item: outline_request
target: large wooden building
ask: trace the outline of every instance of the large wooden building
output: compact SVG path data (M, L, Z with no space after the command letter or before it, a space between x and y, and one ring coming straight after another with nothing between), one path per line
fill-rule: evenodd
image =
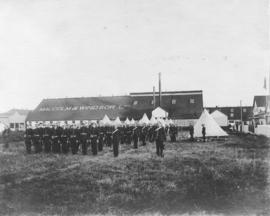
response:
M97 97L68 98L48 99L44 99L37 107L34 111L30 112L26 120L29 122L52 122L59 121L72 122L88 120L94 120L98 121L102 119L105 114L111 119L118 117L122 120L128 118L140 119L145 112L150 119L151 117L151 113L154 108L161 106L164 110L168 112L168 117L174 121L177 125L186 126L194 122L199 118L201 113L203 110L203 91L171 91L169 92L162 92L162 96L156 95L154 96L152 92L131 93L125 96Z

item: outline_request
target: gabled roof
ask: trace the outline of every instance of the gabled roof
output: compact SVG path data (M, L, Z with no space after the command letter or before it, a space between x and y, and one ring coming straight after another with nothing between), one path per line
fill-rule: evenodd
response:
M26 120L29 121L49 121L72 120L100 120L106 115L111 119L115 119L118 115L121 119L126 116L127 109L130 103L130 96L114 96L112 97L98 97L76 98L71 98L49 99L44 99L33 112L30 112Z
M24 116L29 115L27 114L31 111L30 110L22 109L13 109L9 110L9 111L4 113L0 113L0 116L4 116L8 117L13 115L13 114L17 112L18 113L21 115L26 115Z
M257 107L265 107L266 105L266 97L269 102L270 100L270 96L268 95L269 96L264 95L260 95L258 96L254 96L253 104L253 108L256 102Z
M202 90L193 90L191 91L165 91L161 92L162 96L166 96L181 95L200 95L202 94ZM137 92L135 93L130 93L130 96L153 96L153 92ZM159 92L157 91L156 90L155 95L158 96Z

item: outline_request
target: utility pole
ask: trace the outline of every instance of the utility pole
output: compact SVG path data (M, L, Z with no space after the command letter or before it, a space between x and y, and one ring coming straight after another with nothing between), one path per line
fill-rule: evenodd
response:
M243 122L242 108L242 100L240 100L240 111L241 121L241 125L240 132L242 132Z
M162 97L161 84L161 73L159 73L159 107L163 106L162 105Z
M155 109L156 105L156 99L155 90L155 86L153 86L153 109Z

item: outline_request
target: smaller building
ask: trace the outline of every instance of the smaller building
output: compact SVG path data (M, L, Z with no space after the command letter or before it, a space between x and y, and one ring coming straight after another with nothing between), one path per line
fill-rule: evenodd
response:
M270 96L262 95L258 96L254 96L252 111L252 117L253 121L257 126L258 124L261 125L270 124Z
M217 107L211 107L205 108L210 112L208 113L212 113L216 110L217 110L228 116L228 123L234 125L237 123L237 124L241 122L241 107L239 106L235 106L221 107L215 106ZM242 120L244 124L248 124L249 120L250 122L250 118L252 115L252 107L250 106L242 106Z
M27 116L29 112L29 110L15 109L13 109L5 113L1 113L0 116L0 122L9 127L13 131L17 130L21 131L25 130L25 121Z

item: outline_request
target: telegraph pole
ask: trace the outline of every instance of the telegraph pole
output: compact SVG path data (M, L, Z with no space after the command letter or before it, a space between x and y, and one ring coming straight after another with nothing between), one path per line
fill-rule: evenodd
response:
M163 106L162 105L162 98L161 85L161 73L159 73L159 107Z
M240 100L240 109L241 121L241 125L240 132L242 132L243 122L242 108L242 100Z

